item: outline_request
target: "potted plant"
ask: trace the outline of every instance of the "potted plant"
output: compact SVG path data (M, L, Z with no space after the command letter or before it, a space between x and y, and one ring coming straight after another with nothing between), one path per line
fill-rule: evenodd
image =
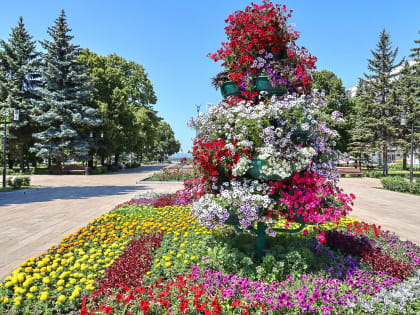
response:
M242 11L237 11L226 20L228 24L225 29L228 41L223 43L221 48L214 54L210 53L207 55L215 61L223 60L222 66L230 72L229 77L230 81L234 82L241 88L242 96L246 96L253 92L266 91L270 94L283 93L289 90L301 93L309 91L312 80L311 70L315 67L316 58L310 55L305 48L298 47L295 43L300 34L292 29L294 25L288 25L287 20L291 15L291 11L287 10L285 6L275 5L266 1L261 5L253 4L247 7ZM274 90L278 86L283 86L278 90Z

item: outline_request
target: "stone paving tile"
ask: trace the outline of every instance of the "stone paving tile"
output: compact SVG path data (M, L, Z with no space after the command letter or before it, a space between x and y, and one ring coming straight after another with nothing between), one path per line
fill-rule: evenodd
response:
M31 175L31 184L39 186L39 188L0 193L0 279L4 279L12 270L16 268L26 259L33 256L37 256L48 249L52 245L57 245L62 238L75 231L100 215L108 212L116 205L130 199L135 195L153 192L159 193L176 191L183 188L183 184L165 184L159 185L135 184L139 180L151 176L154 172L164 166L145 166L137 169L102 175Z

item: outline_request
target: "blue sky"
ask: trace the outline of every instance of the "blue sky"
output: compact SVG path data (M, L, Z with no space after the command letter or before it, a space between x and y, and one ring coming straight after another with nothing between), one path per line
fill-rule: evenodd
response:
M115 53L144 66L154 87L158 100L155 108L160 116L171 125L185 152L192 147L191 139L196 133L184 124L196 111L196 104L204 108L209 103L217 103L221 98L220 93L211 86L211 78L223 68L205 56L209 52L215 52L226 39L224 32L225 20L230 13L244 8L251 1L235 0L204 0L118 1L98 0L46 1L3 1L0 12L0 39L7 39L11 28L17 25L18 17L22 16L29 32L36 40L48 39L46 29L52 25L62 9L66 11L68 22L74 36L73 43L102 55ZM297 43L307 48L314 55L318 57L317 70L327 69L334 72L341 78L346 89L354 86L367 69L367 59L371 57L370 50L375 48L381 30L385 28L390 34L393 45L399 48L398 59L408 55L420 30L420 0L358 0L348 1L326 0L279 1L294 11L290 23L296 23L295 29L302 34Z

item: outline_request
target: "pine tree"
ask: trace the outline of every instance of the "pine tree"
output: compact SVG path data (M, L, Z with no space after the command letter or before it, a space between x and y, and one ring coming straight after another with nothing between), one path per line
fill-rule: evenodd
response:
M89 151L89 130L100 124L100 120L96 117L98 111L91 106L90 99L93 90L90 84L90 80L86 73L88 69L76 59L81 52L80 47L69 42L74 38L68 33L72 30L68 28L64 10L63 9L54 26L48 28L48 34L52 37L52 41L45 40L41 43L46 52L43 56L42 74L45 84L41 90L42 99L36 102L35 120L45 129L34 135L39 141L30 149L39 157L48 158L50 163L53 158L58 164L69 156L77 158L86 158Z
M19 110L19 121L9 125L9 130L8 143L10 147L16 146L18 151L21 171L24 171L24 157L27 151L32 138L34 127L31 117L32 105L31 99L36 98L35 89L39 87L41 83L38 71L39 55L36 51L36 43L28 33L24 25L22 17L19 18L18 26L12 29L8 42L0 40L0 101L0 114L2 118L7 120L11 118L14 110Z
M364 74L365 79L360 81L359 86L363 92L360 97L362 105L366 111L367 117L364 117L364 128L373 132L373 143L377 149L381 149L383 164L383 175L388 176L388 148L395 143L400 127L400 122L401 108L396 99L396 95L390 97L393 89L395 78L398 74L397 69L404 61L394 62L399 49L392 50L390 38L389 34L384 29L380 34L380 38L375 50L371 50L373 58L368 60L368 66L369 74Z

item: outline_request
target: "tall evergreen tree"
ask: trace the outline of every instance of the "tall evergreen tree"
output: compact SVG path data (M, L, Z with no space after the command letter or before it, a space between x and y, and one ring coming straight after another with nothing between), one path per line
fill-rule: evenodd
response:
M75 37L68 34L72 30L68 28L64 10L62 10L54 25L48 29L48 34L52 37L52 41L45 40L40 43L47 52L43 55L42 74L45 84L40 91L42 99L36 102L36 107L34 119L45 129L34 135L38 140L31 149L38 157L53 159L58 163L67 157L86 158L89 151L89 130L102 122L96 116L98 111L92 107L90 100L93 90L90 84L90 79L87 75L87 67L77 60L81 50L78 46L69 42Z
M364 118L365 127L373 133L373 142L376 148L382 151L383 171L384 176L388 176L388 150L390 146L394 144L400 128L400 122L401 108L398 103L396 97L390 97L393 88L395 76L398 75L397 69L404 61L404 59L396 63L396 56L398 52L398 48L392 50L390 38L389 34L383 29L380 35L379 41L375 50L371 50L373 58L368 60L368 66L369 74L364 74L365 79L360 81L359 86L362 93L360 98L362 105L365 109L368 116ZM360 85L363 84L363 89Z
M41 85L40 76L38 71L39 55L36 51L36 43L29 34L25 28L22 17L20 17L17 27L13 28L7 43L4 39L0 41L0 114L3 119L11 119L13 110L19 110L19 121L9 125L9 135L8 143L10 148L17 147L21 171L24 171L24 157L28 150L32 137L34 126L31 120L32 104L31 99L35 98L35 89Z

